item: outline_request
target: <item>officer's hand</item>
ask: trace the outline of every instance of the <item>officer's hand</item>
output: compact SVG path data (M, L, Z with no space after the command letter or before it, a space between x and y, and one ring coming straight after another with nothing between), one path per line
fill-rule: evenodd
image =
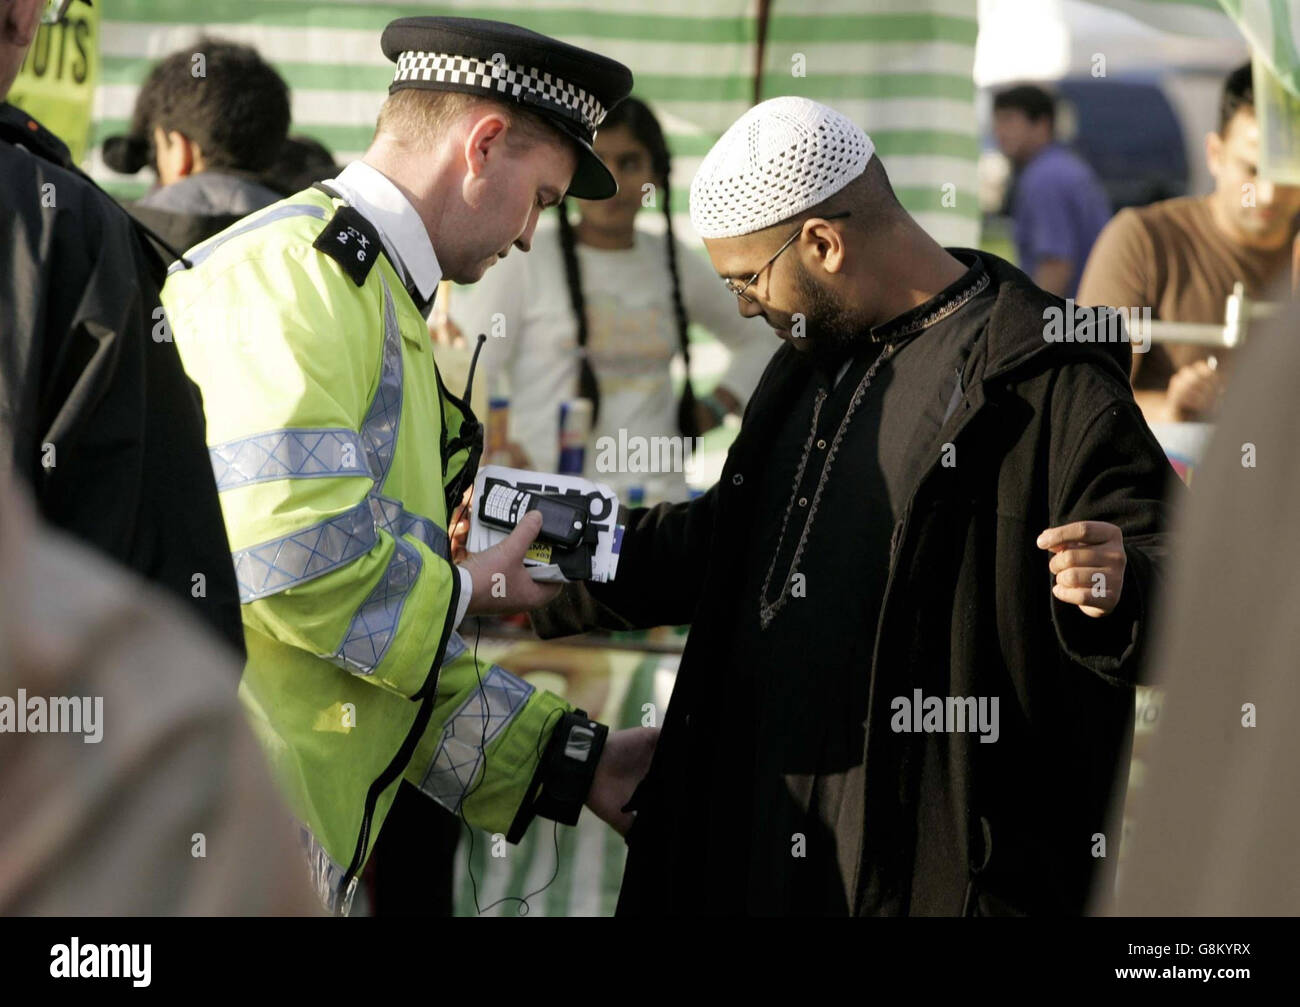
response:
M463 494L461 503L455 513L448 529L451 548L451 557L453 562L458 564L463 562L468 556L467 543L471 520L471 510L474 486L470 485Z
M523 556L541 531L542 519L540 512L530 510L503 541L480 553L469 553L462 564L470 573L473 583L473 592L466 614L511 614L532 610L552 600L560 592L560 585L539 583L532 580L522 564Z
M599 817L625 836L634 821L634 814L620 810L628 801L648 770L660 733L658 728L639 727L609 732L585 804Z

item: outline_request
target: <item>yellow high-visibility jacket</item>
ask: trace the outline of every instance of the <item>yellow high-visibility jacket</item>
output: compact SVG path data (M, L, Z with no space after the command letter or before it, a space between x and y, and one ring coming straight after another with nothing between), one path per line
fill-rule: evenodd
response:
M461 586L448 552L447 521L474 475L481 449L481 429L467 405L442 387L426 325L371 225L339 199L311 188L240 221L187 253L193 267L175 263L162 296L185 369L202 390L209 443L240 592L249 657L239 691L294 812L306 828L317 888L329 906L344 912L402 778L481 828L518 838L531 815L530 786L554 726L570 705L490 664L478 662L454 628Z

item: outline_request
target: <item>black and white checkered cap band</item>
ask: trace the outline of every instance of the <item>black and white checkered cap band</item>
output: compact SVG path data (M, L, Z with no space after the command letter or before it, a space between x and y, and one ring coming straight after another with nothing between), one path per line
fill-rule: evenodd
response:
M533 104L545 105L567 118L578 121L593 134L608 112L599 101L587 91L539 69L518 64L511 66L502 61L485 61L472 57L450 54L406 50L399 55L394 82L422 81L473 85L505 93Z

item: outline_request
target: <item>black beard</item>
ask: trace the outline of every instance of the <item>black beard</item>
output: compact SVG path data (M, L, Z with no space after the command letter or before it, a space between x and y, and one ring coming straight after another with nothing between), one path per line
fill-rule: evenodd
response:
M799 303L803 306L804 326L801 355L810 365L833 373L851 353L863 345L866 327L841 303L807 274L800 262L796 281Z

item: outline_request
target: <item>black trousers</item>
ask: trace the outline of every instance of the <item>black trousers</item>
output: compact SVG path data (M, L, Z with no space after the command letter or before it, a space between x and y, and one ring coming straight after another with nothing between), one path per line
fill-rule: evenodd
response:
M455 852L464 826L460 819L404 780L400 786L363 876L370 898L372 913L377 916L432 916L447 917L453 915L453 869Z

